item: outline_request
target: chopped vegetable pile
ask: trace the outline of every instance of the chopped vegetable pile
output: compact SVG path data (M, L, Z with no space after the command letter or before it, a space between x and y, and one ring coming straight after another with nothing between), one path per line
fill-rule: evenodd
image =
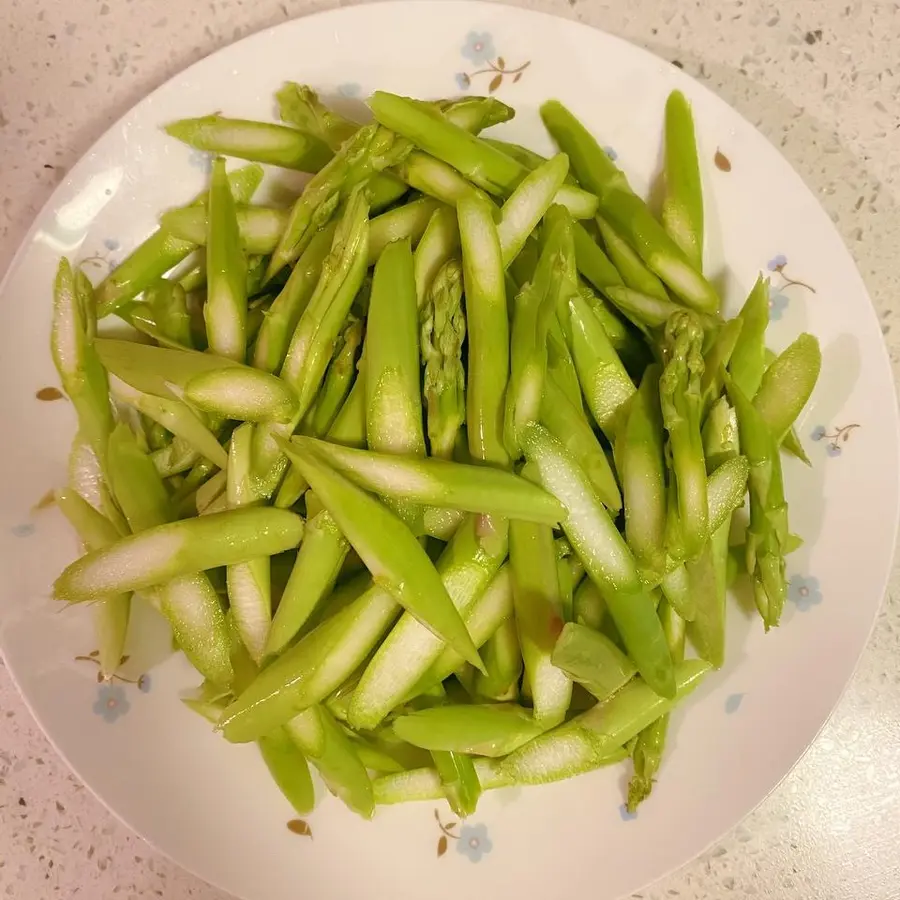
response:
M767 351L768 285L760 278L736 319L724 320L715 288L702 272L704 233L701 181L690 106L678 91L666 103L664 197L658 217L570 110L551 99L540 114L560 152L551 159L479 133L515 115L494 97L425 102L378 91L368 101L375 121L362 127L327 108L309 87L288 83L278 94L282 125L208 116L169 125L172 136L216 156L208 192L163 216L158 229L96 288L63 258L56 284L51 351L80 423L72 452L72 484L56 498L87 550L54 583L58 600L93 605L103 676L112 677L123 653L132 602L153 603L203 683L185 702L232 742L256 742L277 784L300 814L315 805L309 763L351 810L370 818L378 804L445 797L460 816L471 815L484 789L551 782L631 758L630 809L648 796L661 764L670 711L725 659L726 589L736 573L748 577L765 629L778 625L785 599L785 554L800 544L788 527L780 451L803 455L792 426L813 390L821 366L818 342L804 333L778 357ZM259 162L314 173L289 210L250 204L264 173ZM132 326L130 340L99 336L96 321L112 314ZM252 163L226 172L224 155Z

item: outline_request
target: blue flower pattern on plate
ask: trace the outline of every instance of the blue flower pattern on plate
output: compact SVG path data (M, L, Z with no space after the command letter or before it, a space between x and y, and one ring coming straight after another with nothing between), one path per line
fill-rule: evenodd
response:
M617 151L613 147L609 146L605 146L603 149L606 154L611 161L615 162L618 157Z
M788 261L786 256L783 254L778 254L767 262L767 266L768 270L774 272L779 271L786 266Z
M481 823L474 825L465 825L462 829L456 846L458 853L465 855L474 863L480 862L483 856L490 853L493 847L486 825Z
M801 612L805 612L822 602L823 596L818 579L810 576L793 575L790 580L788 586L788 596Z
M471 82L469 77L466 73L460 72L455 75L456 83L460 90L465 90L469 87Z
M345 82L338 86L337 91L341 96L349 98L355 98L361 95L362 89L360 84L355 82Z
M11 528L11 532L15 537L24 538L31 536L35 532L35 528L34 524L26 522L26 523L17 524Z
M130 704L123 688L117 684L103 683L98 686L97 698L93 706L93 712L111 725L119 718L127 713L130 708Z
M478 33L480 32L470 31L461 49L462 55L473 63L478 65L486 63L494 57L495 53L492 35L487 32Z
M621 804L619 808L619 813L622 821L626 822L631 821L637 818L637 812L630 812L625 804Z
M745 696L745 693L735 693L728 696L725 703L725 712L728 714L733 714L737 712L740 707Z

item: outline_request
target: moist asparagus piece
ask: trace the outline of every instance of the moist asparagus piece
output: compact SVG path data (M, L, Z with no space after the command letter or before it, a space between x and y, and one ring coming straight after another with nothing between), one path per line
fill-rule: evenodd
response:
M303 533L303 519L285 510L253 507L219 513L159 526L125 538L103 550L90 553L68 566L54 583L54 595L57 599L79 602L114 593L140 590L186 575L263 556L270 556L298 546Z
M226 176L224 159L219 158L213 163L212 180L208 205L208 233L206 245L207 299L203 309L208 343L213 353L242 362L245 358L247 339L247 264L244 252L241 247L234 199Z
M316 172L333 156L327 145L314 135L297 129L271 123L209 115L204 117L180 120L165 127L167 133L196 149L255 162L295 169L306 172Z
M447 460L367 451L297 436L286 449L289 454L297 446L317 456L327 465L367 490L390 498L478 513L555 525L561 521L565 513L563 506L551 495L523 477L490 467L457 463Z
M704 240L704 215L702 187L693 118L690 104L681 91L676 90L671 92L667 100L665 114L665 190L661 218L665 229L698 272L702 272Z
M465 371L462 364L462 349L466 333L466 321L462 306L462 269L456 260L448 259L437 271L420 306L421 338L421 354L424 365L423 387L429 448L432 456L450 460L459 433L465 421ZM442 222L436 213L432 221L439 228Z

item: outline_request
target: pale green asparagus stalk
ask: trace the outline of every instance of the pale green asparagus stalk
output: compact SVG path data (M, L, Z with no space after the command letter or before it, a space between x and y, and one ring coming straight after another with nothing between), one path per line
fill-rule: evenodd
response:
M207 278L207 299L204 310L209 347L216 354L243 362L246 351L247 292L246 287L246 259L240 243L234 200L225 172L224 159L214 161L209 202L209 225L206 260Z
M256 162L289 168L307 172L316 172L332 157L331 151L320 139L308 133L281 125L241 119L230 119L215 114L199 118L182 119L165 127L168 134L197 149Z
M414 267L417 302L420 311L424 307L428 298L428 293L439 271L457 252L460 241L456 210L442 205L432 215L414 254Z
M667 98L665 117L665 196L663 202L661 219L665 229L698 272L702 271L704 239L704 223L703 196L693 118L690 105L682 92L675 90Z
M469 448L473 458L502 466L508 465L509 459L503 440L503 427L505 396L509 372L509 328L501 249L490 204L468 198L458 205L457 212L461 239L468 339L468 379L466 387L466 417Z
M452 457L457 436L465 421L465 373L462 362L462 349L466 334L466 321L462 306L462 271L458 262L450 258L436 273L420 307L421 335L421 356L424 363L423 394L425 400L428 438L431 455L448 459Z
M282 209L259 206L236 206L235 210L241 243L246 254L264 255L271 253L275 248L287 222L288 212ZM161 227L180 239L199 245L207 244L208 228L208 209L193 206L172 210L159 217Z

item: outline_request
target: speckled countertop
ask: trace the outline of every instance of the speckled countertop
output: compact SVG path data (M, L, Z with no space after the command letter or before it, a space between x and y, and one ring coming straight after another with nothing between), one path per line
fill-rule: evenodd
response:
M538 0L522 4L585 21L645 46L701 78L770 137L820 197L856 258L876 304L895 367L900 347L892 325L900 279L900 214L895 197L900 181L900 73L895 37L900 33L900 4L873 0L781 0L727 0L706 4L689 0ZM316 0L211 0L205 4L171 0L2 0L0 18L0 273L5 269L28 224L63 174L114 119L170 75L219 47L263 27L335 4ZM648 900L734 897L895 900L900 894L900 603L897 571L855 678L833 717L803 761L762 806L700 858L634 898ZM35 725L0 664L0 895L25 900L52 898L226 900L225 896L161 857L114 819L68 771Z

